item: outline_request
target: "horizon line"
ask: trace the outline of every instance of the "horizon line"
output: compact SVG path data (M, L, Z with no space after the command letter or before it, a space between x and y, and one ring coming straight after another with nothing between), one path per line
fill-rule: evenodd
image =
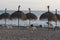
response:
M33 11L48 11L46 10L30 10ZM9 10L9 9L6 11L18 11L16 10ZM2 9L0 9L0 11L5 11ZM20 10L23 11L29 11L27 10ZM52 11L56 11L54 10L49 10ZM60 11L59 9L58 11Z

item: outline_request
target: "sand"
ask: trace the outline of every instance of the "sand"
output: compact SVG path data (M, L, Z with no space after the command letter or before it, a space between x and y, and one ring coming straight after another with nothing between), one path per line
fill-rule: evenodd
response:
M48 31L47 29L43 28L39 28L38 30L34 30L34 31L27 29L24 30L16 29L11 30L13 29L0 29L0 40L60 40L60 31L59 30L57 31L58 30L53 31L55 30L50 30Z

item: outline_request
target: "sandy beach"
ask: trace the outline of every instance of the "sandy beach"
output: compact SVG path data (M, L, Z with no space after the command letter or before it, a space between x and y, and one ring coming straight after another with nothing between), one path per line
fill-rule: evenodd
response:
M43 28L39 28L38 30L34 30L34 31L27 29L23 30L19 29L12 29L14 30L10 29L0 29L0 40L60 40L60 31L59 30L55 30L54 32L54 30L50 30L48 31L47 29Z

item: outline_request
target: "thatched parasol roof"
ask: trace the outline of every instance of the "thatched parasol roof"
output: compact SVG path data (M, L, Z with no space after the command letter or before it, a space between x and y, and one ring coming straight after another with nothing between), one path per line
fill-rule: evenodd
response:
M7 8L5 9L5 13L2 13L0 16L1 19L7 19L8 18L9 20L10 14L6 12Z
M55 21L56 17L52 12L47 12L43 13L40 17L40 20L44 19L48 19L50 22L51 20Z
M26 14L27 18L27 19L32 20L34 19L35 21L37 18L37 16L32 13L31 14L31 9L29 7L29 13Z
M19 8L21 6L18 6L18 11L16 11L13 13L12 13L10 18L12 19L16 19L17 18L25 20L26 18L26 16L23 11L20 11Z
M59 20L60 22L60 15L59 14L55 14L57 18L57 20Z
M42 14L39 19L41 20L48 19L50 21L56 21L56 17L53 13L49 11L49 6L47 7L48 9L48 11Z
M26 15L21 11L15 11L13 14L12 12L11 19L13 19L19 18L25 20L26 19Z
M60 22L60 15L58 14L57 13L57 8L55 14L57 18L57 20L59 20Z

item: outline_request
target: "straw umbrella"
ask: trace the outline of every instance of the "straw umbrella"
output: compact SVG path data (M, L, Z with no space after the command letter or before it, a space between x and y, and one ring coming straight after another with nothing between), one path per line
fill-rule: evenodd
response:
M56 27L57 25L57 21L60 21L60 15L58 13L57 15L57 10L56 8L55 14L57 18L55 22L56 22Z
M31 14L31 10L32 9L28 8L29 9L29 13L26 14L27 18L28 20L29 18L29 26L30 24L30 20L36 20L37 18L37 16L32 13Z
M48 11L44 13L40 16L40 20L48 19L46 20L48 20L48 23L49 23L49 21L56 21L56 17L51 11L50 13L49 6L47 6L48 10ZM48 25L49 28L49 24Z
M6 20L9 19L10 15L10 14L6 12L7 10L7 8L5 8L5 13L1 14L0 17L1 19L5 19L5 28L6 26Z
M17 19L18 17L18 28L19 26L19 19L26 20L26 16L23 11L20 11L19 8L20 10L20 6L19 4L18 9L18 11L16 11L13 13L12 13L10 18L13 19Z
M58 13L57 15L57 10L56 8L55 14L57 18L57 20L59 20L60 22L60 15Z

